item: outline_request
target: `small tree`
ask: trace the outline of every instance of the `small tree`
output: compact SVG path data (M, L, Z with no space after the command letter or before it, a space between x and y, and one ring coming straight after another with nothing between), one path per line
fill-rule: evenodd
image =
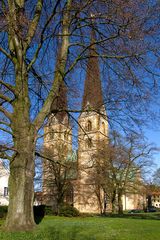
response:
M160 168L159 168L155 170L153 174L153 184L158 185L156 186L160 186Z
M44 164L43 181L44 201L46 201L46 204L52 205L53 211L57 214L59 214L60 207L62 207L67 200L69 204L73 204L72 193L73 192L72 185L71 181L72 182L76 175L76 169L77 159L73 159L72 152L68 152L68 150L67 146L63 143L59 144L61 145L58 144L53 148L56 149L57 154L53 154L53 149L51 149L45 148L43 157L44 159Z

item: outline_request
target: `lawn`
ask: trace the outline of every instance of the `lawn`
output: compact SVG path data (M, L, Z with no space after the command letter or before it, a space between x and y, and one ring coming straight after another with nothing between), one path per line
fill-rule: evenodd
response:
M0 240L160 240L160 221L156 220L124 218L118 218L98 217L74 218L56 217L52 217L46 216L43 220L37 227L33 232L9 233L7 233L0 231ZM2 224L1 220L0 224Z

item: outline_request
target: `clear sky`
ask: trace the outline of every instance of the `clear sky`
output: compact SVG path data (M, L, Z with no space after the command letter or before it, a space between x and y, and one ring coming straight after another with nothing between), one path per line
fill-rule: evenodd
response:
M158 129L158 126L156 130L154 126L154 129L152 129L146 130L146 136L149 142L150 143L154 143L152 144L156 145L157 148L159 148L159 151L158 152L154 154L154 160L157 165L157 167L160 167L160 126Z

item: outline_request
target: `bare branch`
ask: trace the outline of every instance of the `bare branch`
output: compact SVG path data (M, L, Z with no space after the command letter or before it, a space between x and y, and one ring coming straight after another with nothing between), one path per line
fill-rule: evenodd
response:
M0 94L0 99L3 99L5 102L12 103L13 99L11 99L8 97L2 94Z
M6 125L8 127L12 126L8 123L3 121L0 121L1 126L2 125Z
M5 82L0 79L0 84L1 84L11 91L12 93L16 94L16 90L15 90L14 86L10 85L10 84Z
M3 131L11 135L13 135L12 132L4 128L0 127L0 131Z
M0 112L2 112L5 116L11 120L12 120L12 114L10 113L2 107L0 105Z
M47 27L49 25L53 18L56 13L57 8L60 2L60 0L57 0L57 1L51 15L50 16L47 20L43 28L40 39L40 42L36 50L34 55L27 68L29 71L30 69L35 62L38 56L39 52L40 51L45 40L46 39L49 37L45 38L44 39L44 34Z
M0 152L0 158L10 160L11 162L12 158L10 156L3 152Z
M61 65L57 66L55 77L52 87L48 96L41 110L37 116L33 124L39 129L43 123L44 121L44 120L50 112L50 109L52 102L58 91L60 83L64 80L64 74L67 60L68 56L69 40L69 30L70 18L70 14L71 0L68 0L67 3L66 9L64 10L62 34L63 34L62 42L61 47L61 54L58 59Z
M14 61L14 60L10 54L4 49L1 47L0 46L0 51L8 58L12 61Z
M28 35L26 39L25 49L27 50L27 49L33 38L35 34L36 30L36 29L38 25L42 10L43 4L43 0L38 0L37 3L35 12L34 17L31 23L28 31Z
M53 163L53 164L57 164L62 166L67 167L67 166L63 164L59 161L55 161L55 159L53 158L51 158L40 153L36 151L35 154L37 157L40 157L49 161ZM53 155L53 157L54 157L54 156Z

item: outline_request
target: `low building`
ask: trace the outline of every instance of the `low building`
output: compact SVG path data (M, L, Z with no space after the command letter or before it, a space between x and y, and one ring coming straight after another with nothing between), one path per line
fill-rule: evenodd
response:
M158 192L152 192L151 200L152 206L157 207L155 208L160 208L160 191L156 191Z
M8 167L5 164L1 159L0 161L0 205L8 205L9 203L9 197L8 193L9 195L8 187L9 171Z

